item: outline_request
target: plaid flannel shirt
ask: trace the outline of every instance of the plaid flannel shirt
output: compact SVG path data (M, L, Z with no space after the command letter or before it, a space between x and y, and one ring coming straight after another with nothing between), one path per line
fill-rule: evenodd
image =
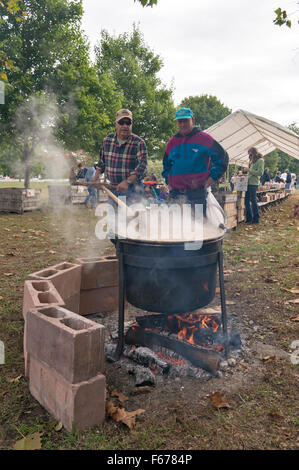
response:
M119 146L116 133L111 133L104 138L99 154L99 159L98 166L112 184L118 184L133 174L136 174L138 183L145 177L147 164L147 149L144 140L134 134L131 134L127 141Z

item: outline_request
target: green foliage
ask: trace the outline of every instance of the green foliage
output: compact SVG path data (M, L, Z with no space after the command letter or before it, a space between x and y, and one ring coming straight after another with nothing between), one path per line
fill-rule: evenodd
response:
M179 107L187 107L191 109L195 117L195 124L200 126L201 129L204 130L222 119L232 113L232 110L225 106L214 96L205 94L200 96L189 96L188 98L184 98Z
M175 111L172 96L172 90L163 86L157 75L162 67L162 60L147 47L139 30L134 26L131 34L126 33L116 37L111 36L107 31L102 31L100 41L96 48L96 62L99 74L107 74L116 85L119 92L123 95L122 106L131 110L133 114L133 132L145 139L150 153L159 153L175 130L174 117Z
M273 21L274 24L279 26L283 26L284 25L290 28L292 27L292 22L289 17L289 14L285 11L287 10L283 10L279 7L274 11L276 15L275 19ZM299 24L299 20L297 20L298 25Z
M134 0L136 3L136 1L140 3L143 7L147 6L151 6L152 7L157 4L157 0Z
M96 154L103 137L111 127L116 110L121 106L122 94L115 90L115 83L105 74L99 75L89 62L89 50L87 42L80 30L80 23L83 11L80 0L42 0L38 2L31 0L23 0L20 5L28 12L27 20L19 25L14 15L9 15L5 23L0 23L0 42L5 44L9 56L15 58L16 67L9 72L9 83L5 88L5 104L0 106L0 164L4 172L16 172L17 160L25 162L25 175L29 172L31 167L41 164L34 161L41 141L40 136L45 136L45 129L49 131L45 145L52 139L51 145L54 144L53 135L66 147L71 150L81 149ZM38 97L44 99L43 114L53 116L52 111L55 107L55 125L43 123L34 104ZM25 116L32 113L30 120ZM19 168L17 173L23 173ZM22 122L26 129L22 129Z
M280 157L280 156L277 150L275 150L266 155L264 155L265 168L269 168L271 178L273 178L275 175L278 168L278 164Z

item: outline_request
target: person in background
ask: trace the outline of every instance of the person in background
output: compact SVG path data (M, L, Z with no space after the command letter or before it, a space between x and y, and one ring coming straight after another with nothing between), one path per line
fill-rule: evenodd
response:
M75 170L74 166L73 168L72 166L70 169L69 177L69 181L71 185L74 185L76 183L77 177Z
M264 171L264 172L260 179L261 184L263 187L266 182L270 182L271 180L269 172L269 168L266 168Z
M236 181L236 177L235 173L233 173L230 180L230 184L231 192L233 192L235 183Z
M78 166L78 171L76 177L78 179L85 179L85 174L86 176L87 169L83 163L79 163Z
M250 160L249 167L242 169L248 173L248 185L247 190L245 194L245 200L246 222L247 223L259 224L259 209L257 201L257 196L256 194L260 179L264 171L264 161L261 154L257 150L257 149L253 147L248 150L249 160Z
M202 131L198 127L193 124L195 120L191 109L187 108L180 108L176 113L175 119L178 126L178 133L171 138L167 143L163 161L163 168L162 175L169 187L169 203L178 202L183 196L183 202L191 203L193 210L196 204L202 204L204 216L206 212L206 206L207 188L219 179L226 171L228 164L228 154L220 144L210 135Z
M285 189L290 189L291 184L292 180L292 176L290 171L288 170L290 169L286 169L285 171L286 175L285 184L286 182L285 187Z
M281 175L280 171L277 171L274 179L274 182L279 183L284 183L284 181L281 177Z
M88 209L89 200L91 203L91 207L92 209L96 208L97 200L97 189L92 187L88 187L88 193L89 193L84 202L85 205ZM95 162L93 166L87 169L85 176L85 182L89 183L92 182L94 176L96 171L97 162Z

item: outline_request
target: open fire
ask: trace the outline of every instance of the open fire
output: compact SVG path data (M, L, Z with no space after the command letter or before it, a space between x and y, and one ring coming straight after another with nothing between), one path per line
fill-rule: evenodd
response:
M149 348L155 352L158 357L170 364L183 365L187 359L193 366L201 368L214 374L217 372L219 364L223 357L222 353L225 349L224 344L224 338L221 326L221 321L218 312L206 314L199 311L188 312L189 313L168 315L162 314L150 314L136 317L136 322L127 331L125 337L125 342L127 345L138 346Z
M165 315L163 314L155 314L139 317L136 318L136 325L132 327L133 330L141 327L146 331L174 337L175 335L177 340L183 341L195 346L211 348L218 350L223 350L224 348L222 344L221 345L222 336L220 332L221 322L217 313L210 314L202 313L196 311L182 314Z

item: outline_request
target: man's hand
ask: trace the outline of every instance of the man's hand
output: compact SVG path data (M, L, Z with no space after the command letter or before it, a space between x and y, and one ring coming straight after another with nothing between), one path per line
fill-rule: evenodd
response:
M127 192L129 187L129 185L126 180L123 180L122 182L117 185L116 190L118 192Z
M204 185L204 189L206 189L210 186L215 182L210 176L205 183Z

